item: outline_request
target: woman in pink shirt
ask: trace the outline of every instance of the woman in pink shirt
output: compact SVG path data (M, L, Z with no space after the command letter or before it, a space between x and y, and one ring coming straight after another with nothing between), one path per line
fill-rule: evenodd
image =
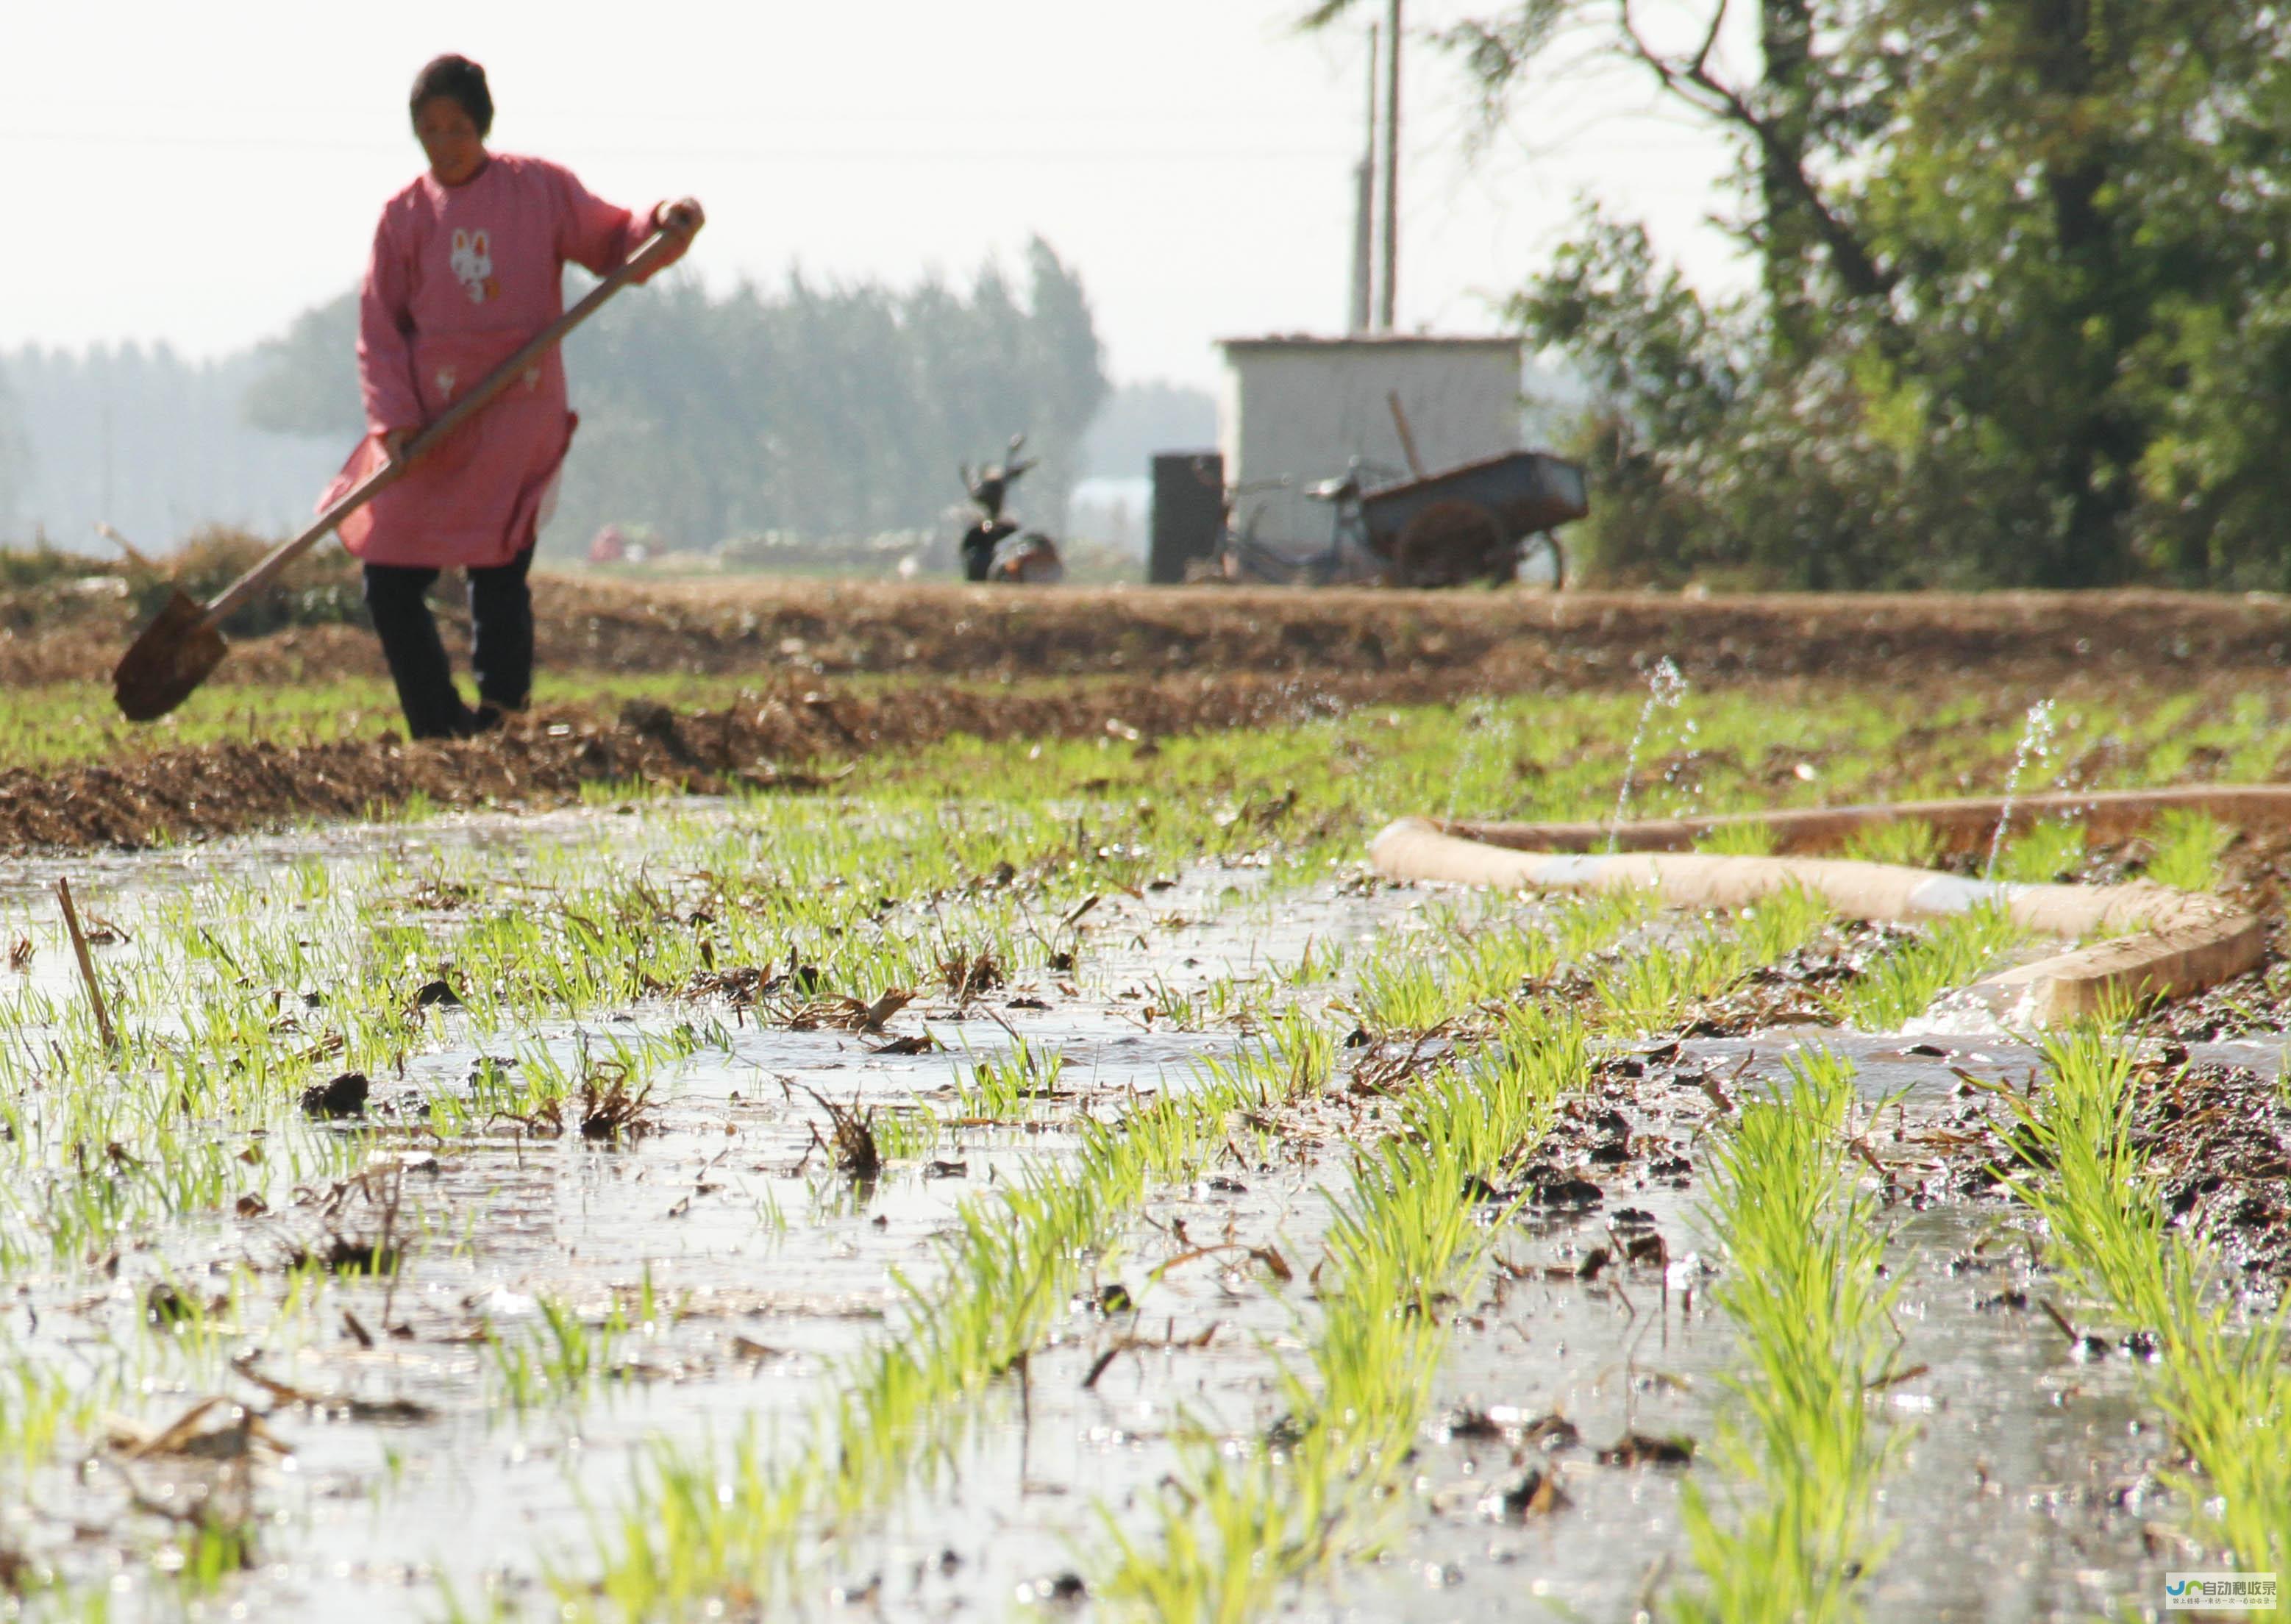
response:
M642 217L593 197L566 168L538 159L486 151L494 106L482 67L451 54L430 62L416 78L408 105L430 168L385 205L361 295L358 363L370 435L322 505L403 449L406 441L562 312L562 268L569 261L601 276L623 262L656 228L687 242L703 220L695 200L659 205ZM413 737L456 737L485 730L528 701L533 658L533 622L527 572L575 426L560 354L552 350L501 396L341 527L345 545L364 562L365 592ZM425 595L446 567L466 571L479 707L471 712L457 689Z

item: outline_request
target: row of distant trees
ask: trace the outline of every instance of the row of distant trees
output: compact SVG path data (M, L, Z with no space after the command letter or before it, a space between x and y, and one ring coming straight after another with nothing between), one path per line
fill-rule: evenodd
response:
M167 347L129 343L76 351L28 348L0 356L0 542L24 541L36 531L71 550L103 549L93 527L107 522L141 547L157 550L202 526L214 524L275 533L307 518L314 497L349 450L339 441L255 432L243 422L244 399L257 370L249 354L201 361L187 358Z
M821 540L929 527L962 498L956 465L993 459L1020 430L1042 464L1022 489L1021 511L1056 523L1073 481L1088 470L1142 475L1149 440L1176 431L1190 443L1214 432L1213 408L1201 392L1146 384L1110 395L1090 310L1079 277L1038 240L1014 277L990 264L964 286L933 279L906 289L803 278L717 295L679 277L615 301L571 340L568 363L582 426L545 547L577 550L605 522L635 526L670 544L699 545L772 531ZM0 355L0 540L20 538L36 523L67 546L91 547L97 519L155 548L208 521L274 532L298 522L362 429L354 368L354 293L301 314L277 338L240 355L194 362L160 345Z
M20 407L4 370L0 372L0 539L13 532L21 509L31 470L30 448Z

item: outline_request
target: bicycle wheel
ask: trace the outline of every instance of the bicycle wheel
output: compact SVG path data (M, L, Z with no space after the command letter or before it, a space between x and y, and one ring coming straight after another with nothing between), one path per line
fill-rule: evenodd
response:
M1512 577L1516 583L1531 590L1558 591L1565 586L1566 559L1558 540L1547 531L1526 538L1520 543Z

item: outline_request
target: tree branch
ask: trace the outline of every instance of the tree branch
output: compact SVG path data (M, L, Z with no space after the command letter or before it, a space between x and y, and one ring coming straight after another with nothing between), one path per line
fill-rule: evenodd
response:
M1640 32L1632 13L1632 0L1618 0L1620 27L1629 54L1653 72L1662 90L1705 116L1744 131L1756 145L1762 160L1808 213L1847 293L1857 299L1878 301L1890 292L1897 277L1879 267L1851 228L1833 211L1805 168L1801 157L1738 90L1720 80L1708 64L1732 0L1720 0L1698 53L1683 67L1655 51Z
M1731 6L1731 0L1720 0L1713 14L1709 28L1694 58L1690 73L1699 78L1706 73L1708 60L1713 52Z

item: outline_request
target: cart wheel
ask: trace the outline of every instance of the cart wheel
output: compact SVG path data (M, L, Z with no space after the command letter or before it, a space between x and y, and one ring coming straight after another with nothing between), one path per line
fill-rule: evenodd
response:
M1408 522L1394 543L1393 556L1401 585L1427 588L1451 587L1489 576L1492 559L1509 557L1506 538L1493 514L1478 503L1459 500L1432 502Z
M1566 559L1555 536L1546 531L1522 540L1511 577L1520 585L1533 590L1556 591L1564 589L1566 575Z

